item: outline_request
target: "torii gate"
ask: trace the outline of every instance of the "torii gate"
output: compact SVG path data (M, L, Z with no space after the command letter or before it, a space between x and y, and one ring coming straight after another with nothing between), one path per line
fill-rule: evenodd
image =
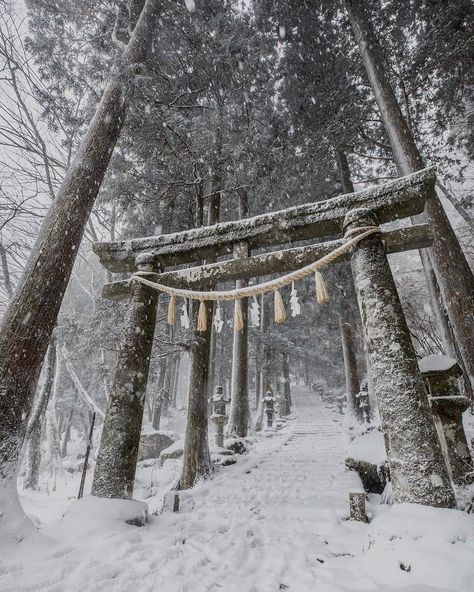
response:
M252 249L317 239L336 235L342 231L347 235L354 234L358 228L370 227L422 213L436 180L433 169L426 169L389 183L365 190L254 217L171 234L111 243L95 243L94 250L106 268L114 272L155 272L159 283L171 286L187 288L292 271L317 260L345 242L345 238L274 252L259 254L243 259L235 258L205 265L172 271L171 267L232 255L242 242ZM395 500L444 507L455 507L454 495L430 408L429 401L386 254L429 247L432 237L429 226L422 224L374 234L358 242L350 255L352 271L376 396L388 445L388 455ZM156 316L156 291L132 279L104 285L103 296L112 299L129 298L108 405L93 485L93 494L105 497L128 498L132 496L148 373ZM202 400L206 401L205 385L201 385Z

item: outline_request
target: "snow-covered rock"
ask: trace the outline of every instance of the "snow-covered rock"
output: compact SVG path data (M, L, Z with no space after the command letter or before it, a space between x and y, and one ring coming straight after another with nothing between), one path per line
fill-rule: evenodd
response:
M170 446L162 451L159 456L160 460L160 465L162 466L166 460L173 459L178 459L183 456L184 448L184 440L178 440Z
M159 458L162 451L170 447L176 440L176 436L171 432L165 432L153 430L141 434L140 439L140 443L138 453L138 461L148 460L154 458Z

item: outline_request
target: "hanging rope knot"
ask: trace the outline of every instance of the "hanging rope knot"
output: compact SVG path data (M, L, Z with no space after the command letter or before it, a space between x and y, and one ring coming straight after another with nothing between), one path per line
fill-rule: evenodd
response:
M363 239L374 234L383 233L379 226L370 225L372 226L365 226L357 227L347 230L344 235L344 239L346 242L346 245L349 241L351 244L351 249L359 243Z

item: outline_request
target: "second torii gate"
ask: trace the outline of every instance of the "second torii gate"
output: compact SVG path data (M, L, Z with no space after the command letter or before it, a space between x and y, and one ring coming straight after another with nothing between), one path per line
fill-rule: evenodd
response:
M251 218L172 234L113 243L96 243L93 248L103 265L113 272L153 271L161 285L190 288L227 281L293 271L316 260L345 243L345 238L279 251L259 254L243 259L232 259L188 269L168 270L172 267L232 254L236 246L244 242L253 252L263 247L333 236L342 231L347 235L357 233L358 228L371 227L421 213L435 182L434 170L427 169L374 188ZM350 256L354 281L363 324L364 336L384 431L388 442L388 455L395 498L399 502L411 502L443 507L454 507L455 500L430 408L429 402L386 253L400 252L429 246L432 239L428 225L417 225L374 234L358 242ZM93 484L92 494L104 497L128 498L132 496L148 373L156 316L156 291L134 280L106 284L102 295L111 299L129 298ZM197 390L192 398L196 407L187 412L199 414L203 419L199 432L192 444L198 463L207 448L206 389L191 378L191 389Z

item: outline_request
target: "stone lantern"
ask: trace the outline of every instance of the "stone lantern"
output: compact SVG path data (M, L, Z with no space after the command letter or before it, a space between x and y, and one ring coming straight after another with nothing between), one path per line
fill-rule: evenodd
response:
M215 438L215 444L219 447L223 447L224 439L224 426L228 419L227 412L227 405L229 401L225 396L223 386L216 386L214 396L213 394L212 400L213 412L211 418L216 427Z
M460 393L459 384L459 379L462 375L462 371L458 363L453 359L446 356L436 355L431 355L420 360L419 366L428 391L435 421L439 431L443 449L455 484L461 485L474 480L474 469L463 425L462 414L469 407L470 401L467 397Z
M275 398L270 390L268 391L263 399L264 411L267 417L267 427L273 427L273 422L275 407Z
M370 419L370 406L368 388L365 383L361 388L360 392L356 396L357 401L360 415L364 421L364 422L369 423Z

